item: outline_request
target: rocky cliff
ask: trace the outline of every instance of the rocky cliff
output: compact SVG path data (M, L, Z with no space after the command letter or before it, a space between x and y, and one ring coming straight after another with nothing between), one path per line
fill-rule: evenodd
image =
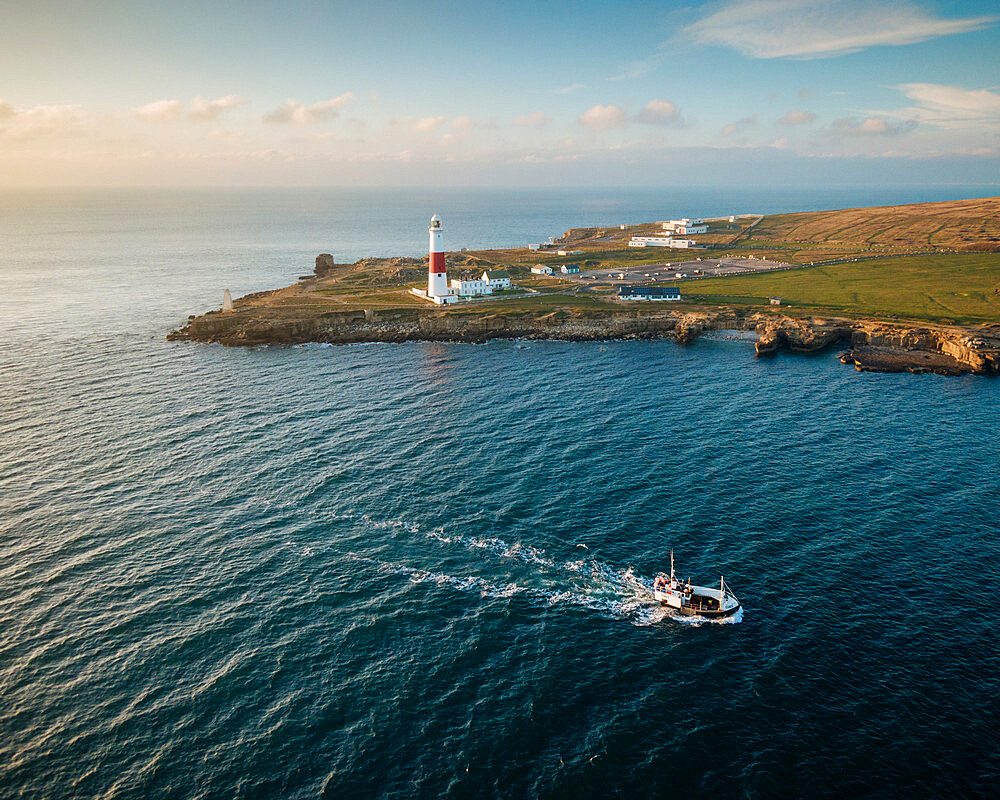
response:
M864 370L994 374L1000 373L1000 325L975 330L895 324L866 320L799 318L778 314L756 313L746 314L730 309L695 312L654 308L627 309L610 306L607 311L530 313L478 313L467 311L408 308L380 310L326 311L295 315L253 306L228 313L214 312L191 318L187 326L170 334L169 339L220 343L239 346L270 344L431 341L482 342L498 338L550 339L580 341L669 338L688 344L706 331L731 329L753 331L759 335L755 351L762 357L784 350L812 353L840 344L850 347L841 360Z

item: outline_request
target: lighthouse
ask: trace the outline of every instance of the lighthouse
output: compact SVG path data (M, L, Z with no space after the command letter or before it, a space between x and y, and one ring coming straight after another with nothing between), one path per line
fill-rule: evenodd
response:
M429 263L428 286L427 294L429 298L443 298L451 294L448 288L444 253L443 249L441 221L436 214L432 217L429 229ZM440 299L434 302L442 302Z
M455 303L460 299L448 285L442 238L441 219L435 214L431 219L429 230L429 256L427 289L412 287L409 292L419 297L439 305Z

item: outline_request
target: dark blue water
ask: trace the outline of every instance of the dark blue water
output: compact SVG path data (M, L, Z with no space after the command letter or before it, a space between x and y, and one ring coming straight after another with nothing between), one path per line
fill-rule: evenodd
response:
M0 276L0 796L26 798L591 797L595 796L780 797L984 797L1000 786L1000 667L994 599L1000 577L999 380L857 373L828 355L754 360L749 343L721 336L683 347L670 342L425 344L237 350L162 340L190 312L217 305L224 285L249 290L288 283L317 252L366 234L391 252L396 205L418 199L320 196L333 221L290 194L5 196ZM722 573L746 606L740 621L722 624L675 621L650 602L648 587L674 548L683 573L710 584ZM450 202L494 223L483 242L511 243L561 231L564 197L554 195L542 225L539 196L454 192ZM611 221L658 218L687 210L678 196L661 205L643 194L610 209Z

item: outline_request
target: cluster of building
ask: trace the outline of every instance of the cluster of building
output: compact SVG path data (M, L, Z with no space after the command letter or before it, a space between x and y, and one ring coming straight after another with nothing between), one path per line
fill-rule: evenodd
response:
M503 270L485 270L479 278L468 272L457 279L452 279L449 286L443 246L441 221L438 215L433 215L429 229L429 268L427 289L415 288L410 290L413 294L437 304L447 304L478 296L491 295L495 292L513 287L508 271Z
M537 252L541 251L545 252L555 250L556 255L562 256L571 255L582 255L584 251L578 250L555 249L559 247L555 237L549 237L548 241L543 243L531 243L527 245L529 251L533 252Z
M633 236L627 245L630 247L654 247L687 248L696 246L696 240L678 238L670 236L664 237L655 237Z
M690 235L708 232L708 226L704 224L704 220L700 218L682 218L684 219L672 220L661 223L663 230L673 233L683 235Z
M544 275L553 275L553 268L550 266L542 264L537 264L530 269L533 274ZM576 274L580 272L580 266L574 263L570 263L559 266L559 271L563 274Z
M460 297L470 297L490 295L495 291L511 288L511 280L508 272L504 270L485 270L479 278L470 273L463 274L461 277L450 281L450 288Z
M684 218L661 223L664 232L671 235L659 236L632 236L628 247L651 247L688 248L697 246L696 240L678 237L707 232L708 226L704 224L704 220L699 218Z

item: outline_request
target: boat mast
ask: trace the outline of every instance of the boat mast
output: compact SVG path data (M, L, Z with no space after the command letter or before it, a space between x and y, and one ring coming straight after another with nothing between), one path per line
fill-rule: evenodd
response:
M720 611L725 597L724 576L720 576Z
M674 561L674 553L671 548L671 569L670 576L671 584L670 588L673 589L675 580Z

